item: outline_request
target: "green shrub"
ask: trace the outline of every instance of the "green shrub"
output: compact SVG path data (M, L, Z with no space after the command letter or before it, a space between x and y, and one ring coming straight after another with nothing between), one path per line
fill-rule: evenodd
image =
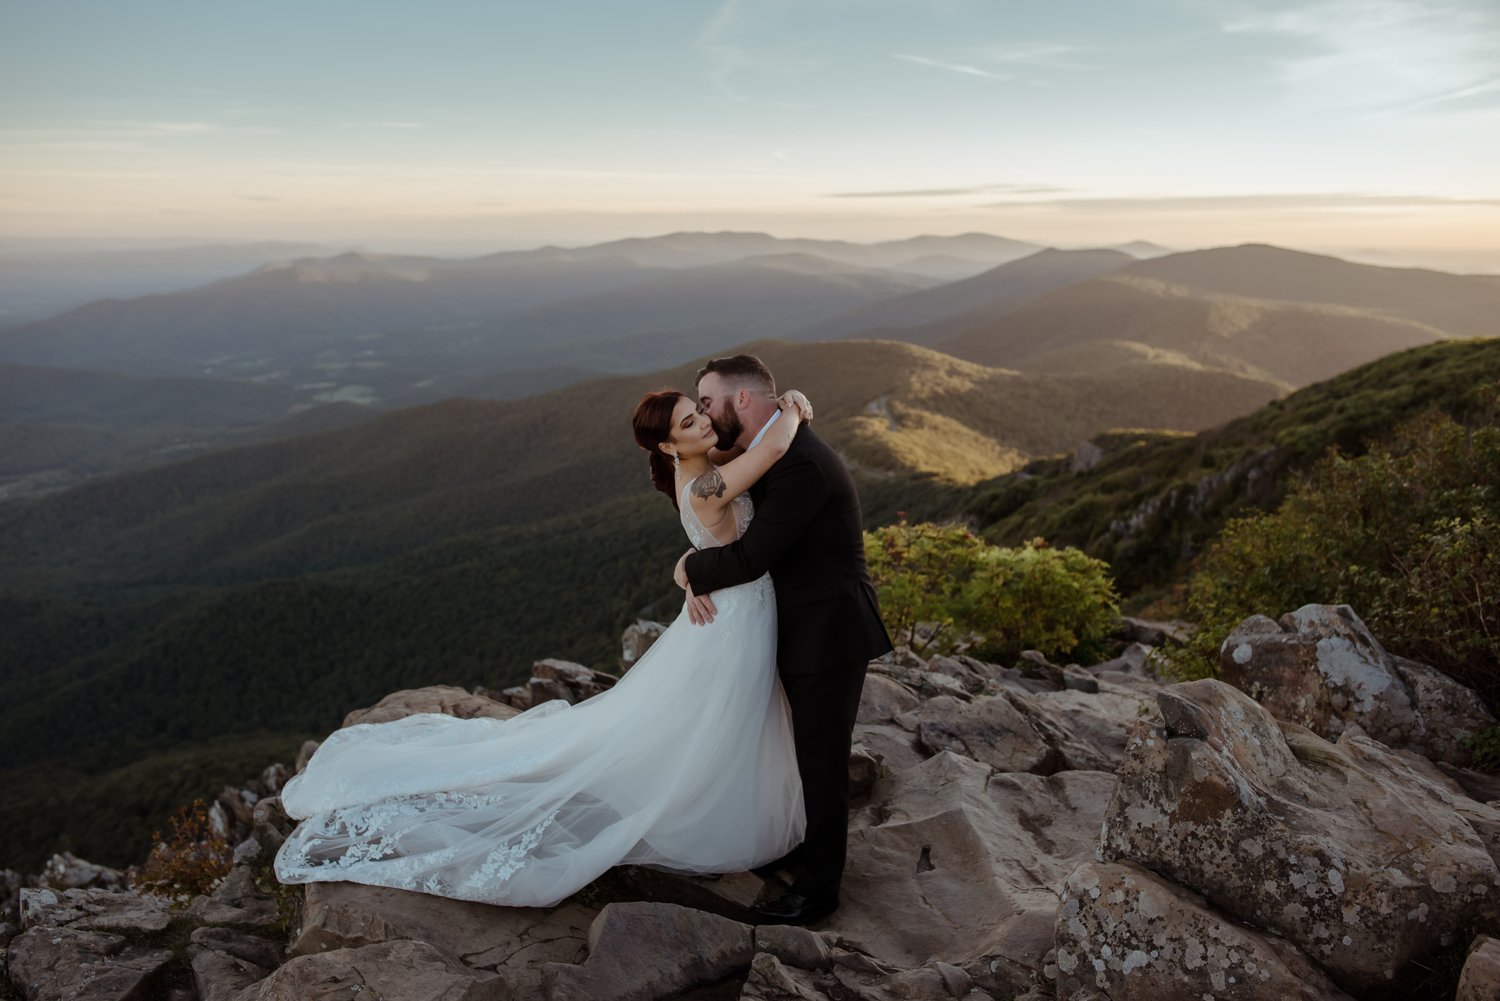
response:
M1050 548L1040 539L1012 548L985 546L965 597L969 626L984 638L972 651L981 658L997 662L1012 662L1024 649L1037 649L1050 657L1079 656L1097 653L1099 644L1119 620L1118 600L1107 564L1074 548Z
M999 661L1014 659L1023 649L1037 649L1050 656L1063 657L1087 648L1101 640L1118 619L1117 598L1107 565L1075 549L1052 549L1039 539L1014 548L991 546L962 526L903 522L866 533L866 553L887 626L896 642L911 646L916 653L946 653L965 643L972 643L974 654ZM934 627L930 633L918 628L924 624Z
M1390 441L1355 459L1333 450L1293 490L1277 510L1231 522L1205 554L1188 588L1188 614L1203 626L1198 640L1174 666L1181 676L1206 676L1216 672L1217 645L1242 618L1255 613L1277 616L1309 602L1350 604L1392 651L1432 664L1477 690L1493 705L1500 691L1500 481L1500 428L1492 422L1470 430L1442 414L1430 413L1401 426Z
M955 633L964 611L964 598L985 543L965 527L928 523L908 524L904 521L865 533L866 558L878 593L884 623L896 643L905 644L917 652L947 652L961 638ZM918 626L926 623L936 629L919 639Z
M1466 737L1463 742L1465 747L1472 753L1474 762L1479 767L1494 770L1500 770L1500 726L1492 726Z

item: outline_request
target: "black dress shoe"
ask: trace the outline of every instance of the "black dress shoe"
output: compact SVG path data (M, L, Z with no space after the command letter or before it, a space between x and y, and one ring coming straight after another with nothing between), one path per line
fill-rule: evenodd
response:
M815 922L834 912L840 904L836 894L811 898L794 892L789 892L751 910L755 924L781 924L804 925Z

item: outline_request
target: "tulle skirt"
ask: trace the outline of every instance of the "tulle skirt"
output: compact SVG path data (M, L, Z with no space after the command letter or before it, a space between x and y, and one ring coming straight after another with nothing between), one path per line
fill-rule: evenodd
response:
M775 669L776 619L774 593L769 577L713 594L719 612L709 626L694 626L684 610L615 687L573 706L557 699L505 720L420 714L389 722L349 726L333 733L281 793L286 812L302 821L275 857L275 872L286 883L344 880L506 905L553 906L616 864L631 863L696 873L737 872L775 860L803 840L805 817L790 717Z

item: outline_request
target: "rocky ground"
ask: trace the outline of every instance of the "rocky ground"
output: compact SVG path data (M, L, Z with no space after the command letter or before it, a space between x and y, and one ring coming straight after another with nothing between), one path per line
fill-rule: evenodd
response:
M212 892L180 907L127 889L122 874L59 855L40 878L4 873L11 906L3 931L9 991L28 1000L157 998L212 1001L348 998L461 1001L496 999L829 1001L1318 999L1450 998L1500 998L1500 923L1500 781L1469 768L1462 735L1495 722L1472 694L1429 668L1388 655L1347 607L1308 606L1280 620L1248 619L1223 645L1223 680L1167 684L1153 672L1150 643L1171 642L1170 628L1130 622L1135 641L1116 659L1089 667L1053 665L1035 654L1007 667L956 656L924 660L904 651L870 665L849 768L855 794L842 908L812 929L750 926L746 911L764 885L749 873L706 880L620 867L555 909L502 908L344 882L281 888L267 864L291 826L275 797L288 772L279 766L214 803L213 821L235 847L235 866ZM614 683L611 676L559 661L542 661L531 684L496 693L437 687L396 693L344 720L346 725L426 712L505 717L541 699L585 699ZM626 634L627 662L647 648L655 631L645 624Z

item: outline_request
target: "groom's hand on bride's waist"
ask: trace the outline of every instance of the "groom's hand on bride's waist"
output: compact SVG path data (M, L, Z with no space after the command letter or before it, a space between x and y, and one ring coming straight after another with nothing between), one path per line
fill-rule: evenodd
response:
M674 581L686 591L688 609L690 620L696 625L704 625L712 622L717 610L708 594L694 595L684 567L686 558L697 550L689 549L678 561L674 570Z

